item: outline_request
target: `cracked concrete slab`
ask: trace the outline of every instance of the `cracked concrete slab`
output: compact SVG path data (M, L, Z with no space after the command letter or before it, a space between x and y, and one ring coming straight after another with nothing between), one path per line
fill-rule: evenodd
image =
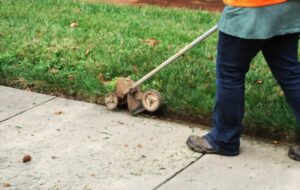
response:
M0 122L13 116L24 111L44 102L45 102L55 97L36 93L29 92L8 87L0 86Z
M226 157L215 155L205 155L198 161L189 168L178 175L169 182L163 186L158 190L170 190L193 189L199 189L203 187L208 190L231 190L235 189L252 190L266 190L270 189L275 190L298 190L300 186L300 164L288 158L287 153L288 147L271 145L271 144L260 143L256 141L242 140L241 155L237 157Z
M107 190L116 189L145 190L153 188L196 159L199 155L188 150L184 142L190 134L206 133L197 129L192 129L182 125L163 121L136 117L131 116L125 112L112 112L101 106L77 101L57 98L8 120L0 124L0 183L10 183L11 187L6 189L96 189ZM32 155L32 162L22 163L22 158L25 153Z
M59 98L54 99L40 105L27 106L19 106L17 102L23 100L31 102L31 97L39 96L38 94L1 87L2 92L6 90L7 98L0 98L1 104L6 105L1 107L11 113L20 113L20 110L28 110L20 114L0 123L0 182L1 188L8 189L81 189L88 190L141 189L145 190L152 189L163 183L159 189L165 190L198 189L203 188L213 190L251 189L260 190L270 189L281 190L294 190L299 189L300 164L287 158L287 147L262 143L254 140L242 140L241 155L237 157L225 157L214 155L205 155L199 159L200 155L188 150L185 144L186 138L191 134L203 135L206 131L192 128L183 125L163 121L130 116L127 112L115 112L109 111L104 107L93 104ZM32 155L31 162L23 163L22 158L25 153ZM15 92L17 97L12 99L17 101L10 101L8 97ZM16 111L12 108L9 104L15 105Z

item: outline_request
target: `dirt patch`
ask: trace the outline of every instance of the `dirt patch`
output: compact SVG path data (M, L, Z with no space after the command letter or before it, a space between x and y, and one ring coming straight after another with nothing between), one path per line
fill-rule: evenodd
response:
M223 1L221 0L89 0L92 2L104 2L122 4L128 4L141 5L145 4L158 5L164 7L178 7L183 8L181 7L195 9L200 9L212 11L222 11L224 7Z

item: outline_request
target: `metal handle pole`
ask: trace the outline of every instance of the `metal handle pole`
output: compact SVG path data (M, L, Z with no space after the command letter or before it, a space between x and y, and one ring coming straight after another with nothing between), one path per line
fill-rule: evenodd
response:
M192 48L215 32L218 29L216 25L210 29L202 35L196 39L188 45L182 49L174 55L165 61L160 65L154 69L146 75L136 82L131 86L131 89L133 89L137 87L154 75L159 71L174 61L179 57L190 50Z

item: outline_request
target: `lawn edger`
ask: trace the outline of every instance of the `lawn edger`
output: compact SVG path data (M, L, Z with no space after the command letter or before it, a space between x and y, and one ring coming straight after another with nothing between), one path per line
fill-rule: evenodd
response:
M200 36L188 45L169 58L139 80L136 82L128 78L118 78L116 82L116 86L114 92L105 96L105 105L111 110L116 108L119 106L127 103L129 111L132 115L135 115L142 112L146 110L150 112L154 112L159 109L162 103L162 98L159 92L153 89L142 92L139 86L158 72L184 54L218 30L217 26L214 26L202 35Z

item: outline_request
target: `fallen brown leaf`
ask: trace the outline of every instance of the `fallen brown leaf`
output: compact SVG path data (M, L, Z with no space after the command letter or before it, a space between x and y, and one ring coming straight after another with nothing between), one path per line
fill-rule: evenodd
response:
M208 60L213 61L214 59L214 57L212 56L208 56Z
M274 141L273 139L272 144L276 145L280 143L279 142L275 140Z
M77 22L73 21L70 25L71 28L77 28L79 26Z
M85 56L88 56L90 53L91 52L91 48L87 49L85 52Z
M12 185L10 183L6 182L4 184L3 182L3 187L10 187Z
M56 115L60 115L64 113L62 111L58 111L53 113Z
M263 84L263 80L256 80L255 83L258 84Z
M137 65L133 65L133 70L136 75L138 73L138 69Z
M30 162L32 158L31 157L29 154L25 154L23 158L23 163Z
M147 39L143 42L146 43L148 45L154 47L152 46L157 46L159 44L158 40L157 40L154 38L151 38Z
M98 75L98 80L103 84L105 85L109 83L109 81L105 79L104 75L101 73Z
M136 146L139 148L143 148L143 145L139 144Z
M68 74L68 80L70 81L74 81L75 76L74 78L74 76L70 74L69 76Z
M53 68L50 70L51 71L49 72L54 74L59 72L59 70L55 68Z

